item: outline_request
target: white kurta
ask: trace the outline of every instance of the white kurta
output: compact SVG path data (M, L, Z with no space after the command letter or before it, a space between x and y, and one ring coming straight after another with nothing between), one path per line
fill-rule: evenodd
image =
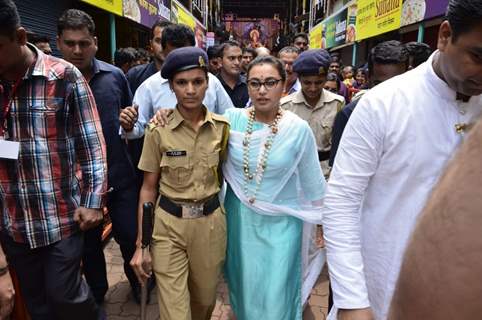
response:
M354 111L344 131L328 186L324 203L323 218L328 260L335 307L351 309L372 306L377 320L386 318L398 276L405 248L416 221L438 179L463 138L455 129L456 123L471 123L480 114L482 106L482 96L473 97L466 103L456 100L456 92L436 75L432 66L433 55L428 61L416 69L381 84L364 95ZM328 319L336 319L333 311Z

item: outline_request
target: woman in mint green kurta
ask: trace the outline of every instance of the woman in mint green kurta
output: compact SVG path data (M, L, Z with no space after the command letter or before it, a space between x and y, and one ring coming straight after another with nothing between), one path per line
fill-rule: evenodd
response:
M230 301L237 320L294 320L302 318L302 308L321 270L323 263L322 252L314 246L314 223L321 223L320 203L324 192L324 180L318 160L315 141L312 132L307 123L290 112L279 109L279 103L285 78L283 66L279 61L271 57L262 57L252 62L248 72L248 86L253 107L246 109L231 109L224 115L230 120L231 128L227 160L224 167L224 172L228 185L225 201L228 227L228 245L225 271L230 293Z

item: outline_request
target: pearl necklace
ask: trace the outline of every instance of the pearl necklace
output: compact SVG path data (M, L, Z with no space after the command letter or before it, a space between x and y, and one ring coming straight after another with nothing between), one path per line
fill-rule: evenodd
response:
M278 132L278 125L282 117L283 113L281 108L278 109L277 114L273 122L269 125L270 133L266 140L257 164L255 172L251 172L249 166L249 158L251 138L253 131L253 126L255 118L255 112L254 108L250 112L250 116L248 121L246 130L243 141L243 161L244 183L244 192L250 204L254 203L263 178L264 172L267 166L267 161L273 142L274 138ZM254 192L253 191L250 197L248 185L256 177L256 184Z

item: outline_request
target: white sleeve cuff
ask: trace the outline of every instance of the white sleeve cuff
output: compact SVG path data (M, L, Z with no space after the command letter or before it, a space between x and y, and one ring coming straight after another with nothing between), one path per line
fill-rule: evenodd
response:
M366 308L370 306L365 278L363 270L363 263L361 253L357 252L347 252L343 253L327 253L328 266L330 277L330 281L332 288L334 305L339 309L355 309Z

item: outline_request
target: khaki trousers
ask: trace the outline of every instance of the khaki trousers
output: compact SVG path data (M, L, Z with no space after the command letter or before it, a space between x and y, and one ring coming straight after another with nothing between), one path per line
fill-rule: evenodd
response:
M216 289L224 262L226 250L226 222L225 215L220 207L210 215L196 219L186 219L178 218L157 207L155 214L155 218L152 242L153 271L156 279L161 320L209 320L214 309L216 298Z

